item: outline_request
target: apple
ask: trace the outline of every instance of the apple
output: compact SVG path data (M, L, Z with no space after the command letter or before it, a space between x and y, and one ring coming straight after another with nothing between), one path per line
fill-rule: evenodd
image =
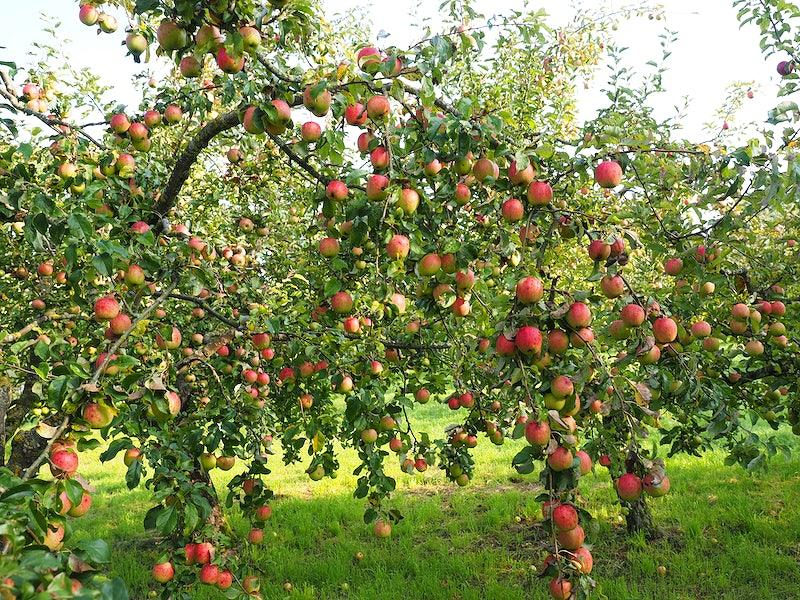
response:
M330 91L326 89L319 90L315 93L316 86L308 85L303 92L303 104L311 113L318 117L323 117L328 113L332 101L332 97Z
M625 501L632 502L638 499L642 493L642 481L638 476L632 473L625 473L617 480L615 485L619 498Z
M366 195L369 200L383 200L386 196L386 190L388 187L390 182L387 176L379 174L374 174L369 177L366 186Z
M392 529L391 523L385 520L380 519L375 522L373 529L375 536L379 538L386 538L390 537Z
M525 437L529 444L544 447L549 444L551 435L551 429L546 421L529 420L525 425Z
M115 133L122 134L127 132L130 127L131 123L126 115L121 113L113 114L110 119L109 124L111 128Z
M501 332L496 339L495 348L496 353L500 356L510 356L514 355L516 348L515 343L513 339L509 339Z
M501 208L502 215L505 220L509 222L516 222L522 220L524 217L524 207L521 201L512 197L504 202Z
M211 585L215 585L218 579L219 575L219 570L218 566L209 563L202 566L199 572L199 581L204 584Z
M538 328L531 326L522 326L517 332L515 339L516 348L523 353L529 353L533 352L537 354L541 352L542 346L542 336L540 331Z
M399 234L395 234L386 245L386 251L390 258L396 260L404 258L408 256L410 249L410 242L408 238Z
M346 185L341 180L331 180L326 187L326 196L330 199L336 201L341 201L347 198L349 191Z
M159 563L153 566L152 571L152 576L154 580L160 583L167 583L173 579L175 572L172 562L168 562Z
M340 250L340 246L339 241L335 238L329 237L321 239L318 246L320 254L324 257L329 258L333 258L338 254Z
M529 184L527 195L528 201L535 206L543 206L549 204L553 197L553 190L549 183L540 181L534 181Z
M678 331L675 321L668 317L660 317L653 322L653 333L656 340L660 343L668 343L673 341L676 339Z
M637 327L643 324L646 316L643 308L637 304L632 303L624 306L620 313L620 317L624 325L630 327Z
M508 170L509 180L515 185L523 185L527 186L532 183L536 173L532 163L529 162L527 166L522 170L518 170L516 161L514 159L511 163Z
M317 142L322 137L322 129L320 125L313 121L308 121L301 126L301 139L306 142L310 143Z
M574 507L568 504L561 504L552 509L552 520L557 530L562 532L572 530L579 526L579 522L578 513Z
M620 184L622 179L622 170L620 165L615 161L604 161L595 166L594 176L595 180L601 188L613 188Z
M357 103L347 106L344 112L344 116L347 123L352 126L360 126L366 123L368 116L364 106L360 103L356 102Z
M351 312L354 306L354 301L351 295L345 291L338 291L330 299L331 308L337 313L341 314Z
M574 302L569 308L565 318L568 324L573 328L580 328L587 327L591 322L592 318L591 311L585 303L581 302Z
M156 34L157 41L162 49L168 52L181 49L188 45L188 35L175 21L163 20L157 29Z
M95 7L90 4L81 4L79 11L79 19L84 25L91 26L96 24L99 17L99 13Z
M611 275L613 276L605 275L600 281L600 287L603 294L608 298L616 298L621 296L625 290L625 285L623 279L618 275Z
M563 446L558 446L547 458L547 464L552 470L558 472L567 470L572 468L574 458L572 452L567 448Z
M562 330L555 329L548 332L548 350L555 354L560 354L566 351L569 346L569 336Z
M516 286L516 298L523 304L531 304L542 300L544 293L542 281L535 277L529 276L520 280Z
M441 268L441 259L439 255L435 253L431 253L424 256L418 263L418 271L420 275L427 277L433 276L439 272Z
M593 261L597 262L605 260L610 256L611 248L609 244L601 240L592 240L588 246L588 255Z
M491 160L485 157L484 157L477 160L474 164L472 169L472 173L477 181L484 182L487 178L491 177L496 179L499 175L499 170L497 165Z
M683 268L683 261L679 258L668 258L664 263L664 270L666 274L673 276L679 275Z
M369 118L375 121L382 121L388 118L390 111L390 105L387 96L377 95L370 98L367 102L366 108Z

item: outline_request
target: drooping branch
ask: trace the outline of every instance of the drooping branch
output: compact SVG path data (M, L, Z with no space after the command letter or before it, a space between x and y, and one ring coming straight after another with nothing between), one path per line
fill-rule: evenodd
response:
M300 167L323 185L327 185L330 180L317 171L310 163L295 153L290 146L271 133L267 132L267 134L270 138L290 160Z
M101 149L105 149L105 146L99 142L82 127L57 118L52 117L31 109L21 103L12 91L13 87L7 75L4 71L0 70L0 78L5 89L0 89L0 96L6 99L11 109L36 118L55 130L59 127L66 127L74 131L96 146Z
M198 158L200 154L209 144L215 136L239 125L239 117L237 111L231 111L216 118L205 125L191 140L178 158L168 181L158 201L153 208L153 214L149 220L152 225L157 225L174 205L182 188L189 176L191 168Z

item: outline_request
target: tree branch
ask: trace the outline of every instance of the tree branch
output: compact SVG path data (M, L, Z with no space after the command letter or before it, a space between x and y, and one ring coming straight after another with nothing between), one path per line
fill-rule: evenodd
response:
M237 111L233 111L222 115L206 124L187 145L177 160L169 179L158 201L153 208L153 215L149 220L151 225L157 225L161 223L161 219L171 210L177 200L179 194L190 173L191 168L201 153L216 135L238 126L240 122Z

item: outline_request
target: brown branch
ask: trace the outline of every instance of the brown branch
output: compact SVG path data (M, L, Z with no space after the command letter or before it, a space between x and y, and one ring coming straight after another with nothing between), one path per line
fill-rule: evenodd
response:
M196 162L200 154L209 144L215 136L239 125L240 121L236 110L222 115L206 124L191 140L178 158L168 181L158 201L153 208L153 214L149 221L151 225L161 224L161 219L169 212L174 205L183 186L189 176L192 165Z

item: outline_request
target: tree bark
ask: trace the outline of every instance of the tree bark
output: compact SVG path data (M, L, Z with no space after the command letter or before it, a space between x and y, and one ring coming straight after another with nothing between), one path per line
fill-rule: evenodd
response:
M628 510L626 517L627 530L630 535L642 533L646 539L652 539L655 535L656 530L654 524L651 511L644 497L640 497L637 501L626 503Z
M18 432L11 440L11 451L7 465L16 475L20 475L36 460L47 445L47 440L38 435L35 429ZM5 432L13 432L21 425L37 400L37 396L33 391L34 376L30 376L23 387L22 391L16 399L12 401L5 415Z

